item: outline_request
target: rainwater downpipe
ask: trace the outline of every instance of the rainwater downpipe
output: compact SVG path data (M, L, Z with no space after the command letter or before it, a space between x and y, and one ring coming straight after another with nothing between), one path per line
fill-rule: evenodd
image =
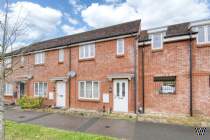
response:
M145 91L144 87L145 89L144 76L144 72L145 74L144 69L144 42L143 40L143 45L141 50L143 51L141 51L142 55L141 53L142 57L142 65L141 63L142 67L142 113L145 113Z
M192 118L193 114L193 104L192 97L193 95L192 94L193 90L192 92L193 88L192 90L193 86L192 88L193 84L192 86L192 79L193 81L192 76L192 32L190 32L189 36L190 34L190 39L189 52L190 54L189 55L190 69L190 74L189 72L190 80L190 115Z

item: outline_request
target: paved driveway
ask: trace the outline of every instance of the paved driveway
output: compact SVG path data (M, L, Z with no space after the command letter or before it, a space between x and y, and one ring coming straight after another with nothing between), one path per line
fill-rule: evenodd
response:
M151 123L145 122L139 122L123 120L116 120L100 118L86 118L78 116L65 115L56 113L33 112L31 111L22 111L10 108L8 108L5 114L6 119L11 120L18 122L28 123L35 124L39 124L44 126L62 129L67 130L78 131L98 134L110 136L132 140L199 140L197 139L206 140L210 140L210 132L208 128L204 136L197 136L193 127L179 126L174 125L158 124Z

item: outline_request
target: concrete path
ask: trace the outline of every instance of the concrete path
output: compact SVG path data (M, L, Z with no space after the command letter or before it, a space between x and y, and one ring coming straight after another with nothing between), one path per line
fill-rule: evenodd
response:
M7 108L5 115L6 119L15 121L21 123L39 124L48 127L57 128L67 130L84 132L110 136L131 140L199 140L210 140L210 129L208 128L204 136L197 136L195 132L195 128L191 127L171 125L161 124L157 124L145 122L139 122L123 120L116 120L100 118L87 118L80 116L67 115L56 113L33 112L31 111L23 111L11 108Z

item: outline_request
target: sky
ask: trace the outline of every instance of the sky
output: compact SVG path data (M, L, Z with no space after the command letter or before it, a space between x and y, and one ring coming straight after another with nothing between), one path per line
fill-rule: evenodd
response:
M25 29L16 37L18 37L14 45L16 47L21 47L32 43L41 41L53 38L60 37L90 30L134 20L141 19L142 23L142 29L144 29L183 22L197 20L210 18L210 0L9 0L9 24L11 25L21 23L21 27ZM0 0L0 21L3 20L4 6L4 0ZM0 35L2 35L1 31Z

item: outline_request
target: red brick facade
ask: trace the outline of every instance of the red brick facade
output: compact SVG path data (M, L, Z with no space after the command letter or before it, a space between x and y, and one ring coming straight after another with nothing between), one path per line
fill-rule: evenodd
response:
M158 51L152 51L151 45L144 45L144 69L145 107L145 113L168 113L186 115L190 115L190 57L190 50L189 52L190 40L185 40L176 42L164 43L163 49ZM210 107L210 87L209 83L210 67L210 50L209 46L199 46L196 44L196 40L192 40L192 69L193 77L192 75L193 84L192 88L193 90L192 101L193 115L205 115L210 116L210 113L208 109L206 109ZM176 92L173 94L160 94L155 90L158 86L154 81L154 76L176 76ZM142 106L142 88L141 84L142 74L142 66L139 62L139 96L140 94L139 101ZM139 57L140 63L142 58L142 48L139 48Z
M135 91L134 78L128 79L128 112L135 112L135 106L137 109L143 106L142 85L142 50L143 48L144 62L144 105L145 113L168 113L189 115L190 111L190 43L191 43L189 39L164 43L163 49L156 51L152 50L151 45L137 46L136 37L124 37L125 47L125 52L123 56L117 56L116 49L117 39L95 42L95 57L88 60L79 60L79 45L67 46L64 50L65 54L64 63L58 63L58 49L45 51L45 63L42 65L34 65L34 53L28 54L24 56L24 66L17 66L17 70L13 72L8 79L9 82L13 83L14 89L18 94L18 82L22 80L25 75L31 77L23 82L25 82L25 95L30 96L34 96L34 82L48 82L48 93L45 97L45 105L56 106L56 80L50 80L54 77L65 77L69 71L75 71L77 76L64 80L66 86L65 101L65 108L87 109L101 111L105 110L106 111L113 110L113 80L108 79L108 76L116 73L122 73L135 74L135 61L137 66L137 104L135 101ZM210 116L210 91L210 46L198 46L196 41L194 38L192 41L192 90L193 114ZM78 81L90 80L99 81L99 100L87 100L79 99ZM160 87L153 79L158 76L176 76L176 92L173 94L160 94L156 89ZM103 94L109 94L109 103L103 103ZM48 95L51 91L54 95L54 99L50 100ZM21 58L19 57L13 58L13 63ZM135 55L135 51L137 48L137 58ZM13 97L5 97L6 100Z
M134 37L128 37L124 38L125 46L125 52L123 56L117 56L116 49L116 40L113 40L101 42L95 44L95 58L88 60L79 60L79 46L70 47L65 49L65 56L64 63L58 63L58 50L54 50L45 52L45 63L42 65L35 65L34 54L26 55L24 67L17 66L17 70L11 76L9 81L13 81L15 90L18 92L17 87L17 83L23 75L33 75L32 79L26 81L25 86L25 95L34 96L34 82L48 82L48 93L53 91L55 100L49 100L47 94L46 96L45 105L56 105L56 90L55 81L49 80L53 77L65 77L70 70L74 70L76 73L76 77L66 81L66 108L87 109L96 110L101 111L105 109L106 111L113 110L113 81L108 80L107 76L111 74L118 73L127 73L134 74L134 50L136 43ZM99 100L85 100L79 99L78 94L78 82L82 80L90 80L99 81L100 85L100 96ZM133 79L131 79L128 84L128 88L129 92L128 96L128 102L129 106L128 108L129 112L134 112L134 107L135 105L133 101L134 99ZM103 93L109 93L109 104L103 102ZM15 61L20 58L13 58L13 61Z

